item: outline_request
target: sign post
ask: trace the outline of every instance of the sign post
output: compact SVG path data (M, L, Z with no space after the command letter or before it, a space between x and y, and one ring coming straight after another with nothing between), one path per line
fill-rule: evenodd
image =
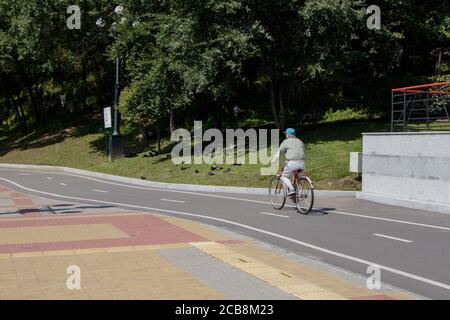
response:
M112 107L106 107L108 108L104 108L104 125L105 129L112 128L111 108Z

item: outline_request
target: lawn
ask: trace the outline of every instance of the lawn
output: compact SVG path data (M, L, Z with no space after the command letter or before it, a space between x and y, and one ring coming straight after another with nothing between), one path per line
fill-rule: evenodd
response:
M101 127L101 120L91 120L88 125L71 127L64 129L33 133L23 138L11 137L0 137L0 162L5 163L37 164L46 165L64 166L135 178L166 182L230 186L257 187L267 187L269 177L260 175L260 165L218 165L214 171L210 165L174 165L167 155L171 150L169 141L163 141L163 148L165 153L158 156L152 156L148 150L143 150L136 142L136 132L129 132L126 136L127 152L129 156L112 163L107 161L105 153L105 135ZM340 121L302 128L299 134L300 138L305 142L307 174L315 181L316 188L321 189L350 190L360 190L360 182L355 174L349 174L349 153L355 151L361 151L362 145L361 132L387 131L388 123L380 121L359 120L357 121Z

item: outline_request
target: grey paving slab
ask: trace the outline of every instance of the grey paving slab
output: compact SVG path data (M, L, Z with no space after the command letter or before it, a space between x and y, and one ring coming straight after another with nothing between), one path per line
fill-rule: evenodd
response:
M170 249L158 250L158 254L194 276L209 286L225 294L227 298L231 299L246 300L292 300L296 298L244 272L202 252L195 248L180 248L178 249Z

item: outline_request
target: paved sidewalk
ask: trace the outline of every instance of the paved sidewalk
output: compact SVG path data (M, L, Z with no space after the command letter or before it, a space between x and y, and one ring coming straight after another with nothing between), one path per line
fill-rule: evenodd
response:
M367 290L363 281L355 282L292 259L247 238L239 237L213 227L186 220L150 213L121 210L113 207L82 205L29 196L0 186L0 299L413 299L414 297L390 290ZM71 274L67 273L69 266L77 266L81 272L81 289L68 290L66 283Z

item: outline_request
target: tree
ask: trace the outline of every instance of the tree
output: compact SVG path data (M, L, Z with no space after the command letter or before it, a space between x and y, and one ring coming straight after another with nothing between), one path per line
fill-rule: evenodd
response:
M120 108L124 120L132 124L140 126L144 129L144 137L148 128L154 128L157 134L157 140L158 152L161 152L161 140L162 120L166 119L172 111L187 105L190 101L189 91L185 90L182 75L182 70L177 68L177 64L173 63L161 54L158 58L153 56L151 69L139 80L132 83L130 87L122 92Z

